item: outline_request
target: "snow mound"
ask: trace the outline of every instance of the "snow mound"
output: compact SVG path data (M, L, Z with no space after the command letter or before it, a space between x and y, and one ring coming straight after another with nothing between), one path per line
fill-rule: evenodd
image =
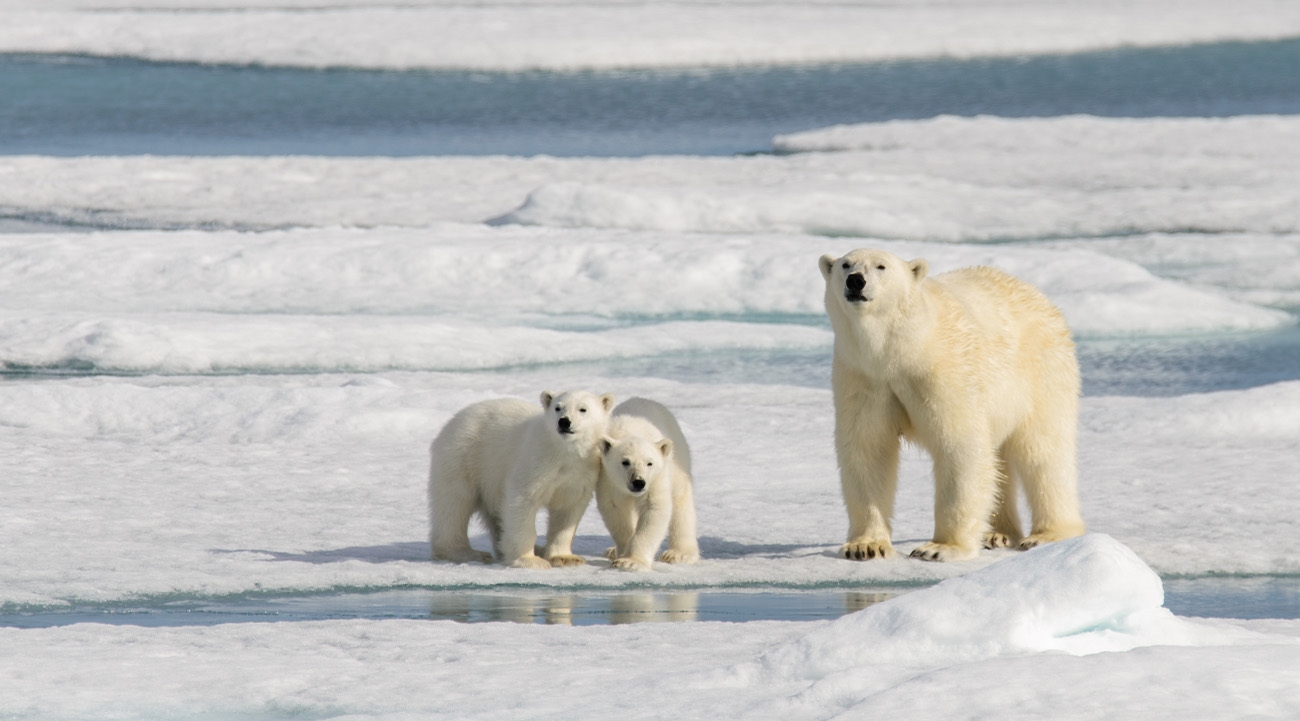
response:
M1093 534L1045 546L918 592L906 594L844 617L786 645L776 647L763 656L762 663L769 670L783 676L815 678L862 666L933 666L1053 651L1077 655L1126 650L1145 645L1212 645L1225 630L1200 627L1177 618L1162 606L1164 594L1160 578L1127 547L1104 534Z

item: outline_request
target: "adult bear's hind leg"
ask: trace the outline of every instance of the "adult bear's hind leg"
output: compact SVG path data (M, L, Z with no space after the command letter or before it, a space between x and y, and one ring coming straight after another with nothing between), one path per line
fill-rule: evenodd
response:
M1022 534L1018 508L1018 489L1015 477L1011 473L1005 457L1005 451L1000 451L998 457L997 504L990 520L990 531L985 534L983 547L987 549L1003 548L1015 546L1022 540Z

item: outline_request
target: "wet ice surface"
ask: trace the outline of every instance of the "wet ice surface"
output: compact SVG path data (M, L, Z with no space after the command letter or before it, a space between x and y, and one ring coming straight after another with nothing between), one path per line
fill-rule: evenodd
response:
M879 587L875 588L800 590L764 589L616 592L492 591L415 589L260 597L253 595L229 599L168 599L145 604L123 602L100 607L82 606L67 609L0 614L0 626L36 628L81 623L129 624L151 627L257 622L285 622L357 619L410 619L449 620L468 623L499 622L584 625L702 621L743 623L753 621L809 621L833 619L917 589L913 587ZM1251 619L1257 618L1300 619L1300 581L1294 578L1263 577L1257 578L1203 577L1164 580L1165 607L1179 616Z

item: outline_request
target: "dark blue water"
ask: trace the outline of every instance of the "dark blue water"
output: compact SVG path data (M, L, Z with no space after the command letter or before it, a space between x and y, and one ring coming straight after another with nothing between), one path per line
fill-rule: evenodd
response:
M658 153L723 154L768 151L773 135L846 123L981 114L1015 117L1085 113L1104 116L1218 116L1265 113L1300 114L1300 40L1240 42L1025 57L904 61L826 66L624 72L524 73L328 70L162 63L72 56L0 55L0 154L223 154L412 155L485 154L633 156Z
M697 621L743 622L759 620L802 621L835 619L906 592L910 589L881 587L864 589L736 591L731 590L618 592L468 591L409 590L274 597L254 596L220 600L187 599L154 604L89 606L53 611L0 613L0 627L37 628L88 622L148 626L212 625L225 623L314 621L338 619L413 619L577 625ZM1229 618L1300 618L1300 579L1285 577L1235 578L1203 578L1165 580L1166 607L1178 615Z
M1177 337L1140 337L1078 340L1077 346L1084 396L1120 395L1146 397L1161 397L1251 388L1284 381L1300 380L1300 325L1266 331L1206 334ZM690 383L739 382L830 387L830 348L799 350L750 350L683 353L569 364L569 368L607 377L659 377Z

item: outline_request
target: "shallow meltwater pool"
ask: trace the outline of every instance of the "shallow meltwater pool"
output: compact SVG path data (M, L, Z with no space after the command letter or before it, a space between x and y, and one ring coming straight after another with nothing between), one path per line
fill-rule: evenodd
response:
M727 589L618 591L604 590L452 590L410 589L294 595L251 595L218 599L191 598L149 602L104 604L0 613L0 627L39 628L84 623L99 623L150 626L211 625L229 623L311 621L349 619L414 619L566 625L601 625L631 623L705 621L723 622L824 620L838 618L919 587L881 587L853 589ZM1165 580L1165 606L1179 616L1234 618L1300 618L1300 577L1205 577Z

